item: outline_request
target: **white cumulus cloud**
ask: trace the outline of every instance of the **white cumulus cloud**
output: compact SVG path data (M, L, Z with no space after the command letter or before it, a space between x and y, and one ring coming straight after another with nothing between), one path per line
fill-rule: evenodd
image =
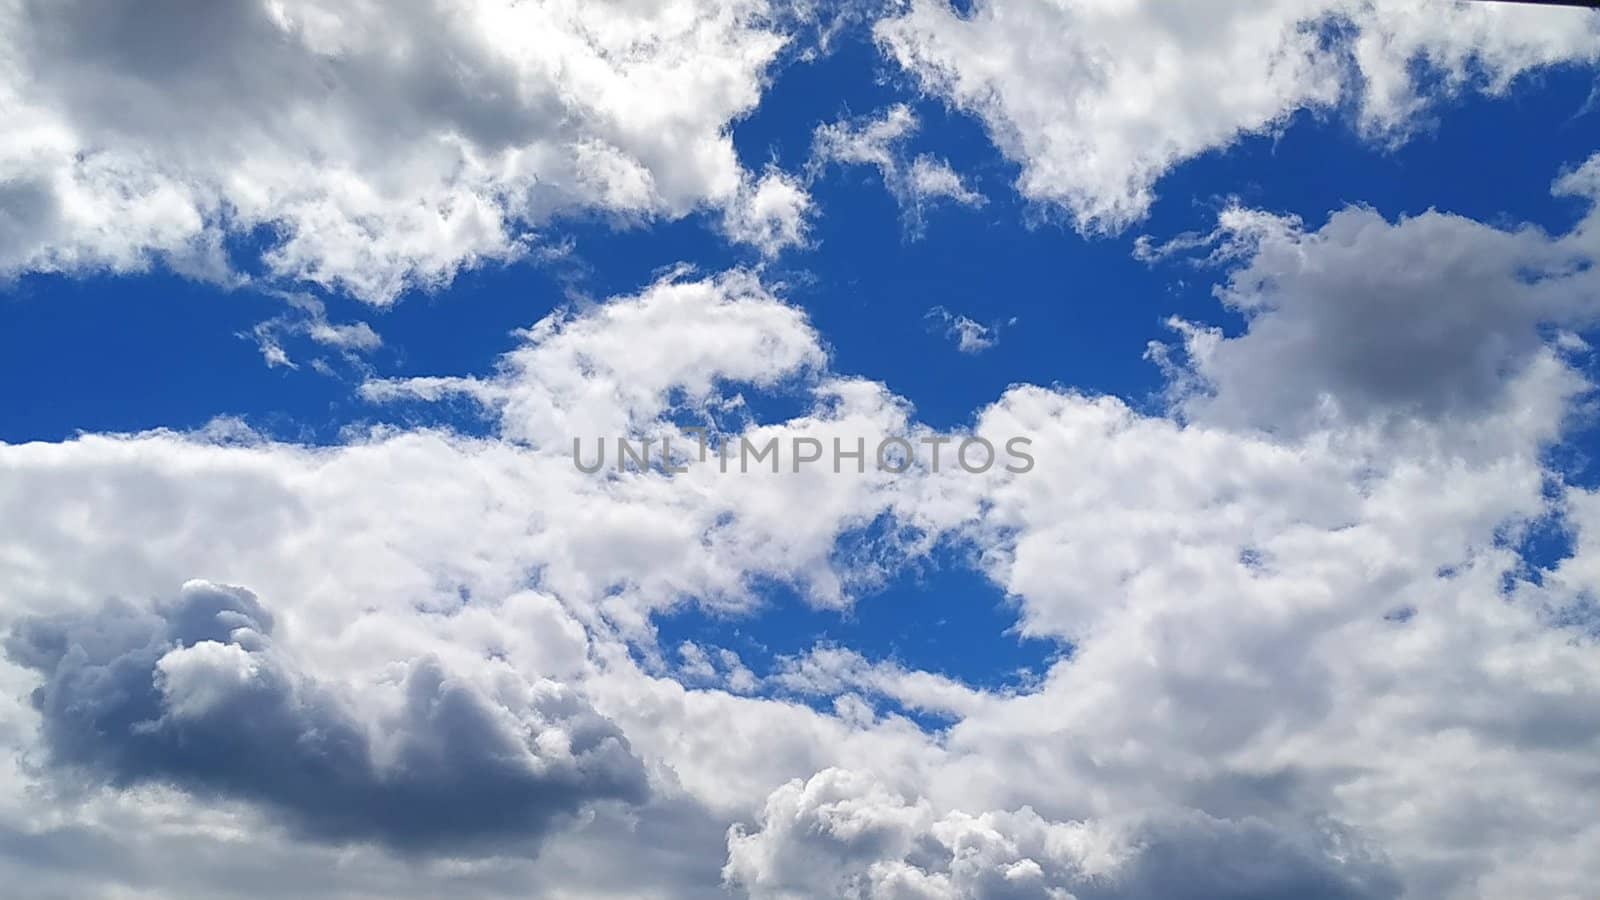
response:
M1543 66L1600 59L1600 21L1580 10L1452 0L1193 0L976 0L968 14L958 13L946 0L909 0L875 26L878 41L926 90L981 118L1001 152L1023 168L1015 187L1027 199L1064 209L1081 231L1118 231L1147 214L1159 179L1177 164L1249 134L1278 129L1299 109L1331 111L1342 98L1355 97L1362 131L1386 139L1405 133L1435 95L1465 90L1503 91L1518 75Z
M140 271L158 260L189 274L230 281L228 246L239 245L272 275L387 303L408 288L441 286L466 266L518 258L537 230L562 212L591 212L629 222L680 217L700 209L727 210L732 235L771 252L800 238L796 217L806 204L791 185L745 172L735 156L728 125L757 105L768 69L786 41L764 0L716 2L580 3L572 0L372 3L272 0L219 4L4 1L0 6L0 221L0 278L27 272Z

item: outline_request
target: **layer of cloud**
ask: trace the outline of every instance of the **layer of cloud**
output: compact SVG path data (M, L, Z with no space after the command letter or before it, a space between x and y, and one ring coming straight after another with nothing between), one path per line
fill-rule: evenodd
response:
M157 896L221 895L210 886L260 877L260 859L284 861L301 895L495 895L711 897L728 888L757 896L1154 897L1182 887L1200 896L1584 897L1600 875L1593 810L1600 674L1590 610L1600 503L1547 465L1588 382L1569 331L1587 326L1588 223L1564 235L1497 229L1440 214L1392 223L1353 208L1316 227L1243 211L1224 223L1223 292L1251 313L1234 343L1292 398L1221 376L1224 351L1168 359L1177 389L1206 388L1171 416L1060 388L1013 386L959 431L935 433L883 385L838 373L808 319L752 273L673 274L633 294L566 311L528 329L491 375L371 383L369 398L426 407L463 398L488 414L488 435L385 425L319 449L227 431L92 436L0 448L0 624L12 635L0 674L0 736L29 755L0 781L0 866L64 896L113 896L130 882ZM776 581L815 607L874 602L863 586L935 545L957 548L1014 603L1017 630L1063 648L1038 681L999 692L846 647L815 647L770 669L705 646L656 642L657 615L692 605L719 616L760 615ZM725 474L692 452L691 422L735 438L1034 438L1032 472L780 470ZM580 430L679 440L685 469L576 470L569 439ZM394 813L469 774L491 793L432 821ZM1573 536L1571 559L1537 573L1519 549L1531 529L1555 519ZM126 859L201 846L209 866L181 886ZM1418 367L1404 377L1367 381L1338 350L1397 355ZM1438 327L1488 356L1495 379L1430 352ZM279 752L247 774L215 757L243 738ZM1520 305L1461 290L1461 269L1520 293ZM881 557L840 553L848 536L888 534ZM1337 414L1308 416L1293 399L1327 395ZM538 855L504 850L506 833L538 840ZM1351 241L1373 265L1334 266ZM356 807L332 816L311 785ZM1326 309L1360 290L1362 316ZM1595 178L1586 166L1560 182L1575 191ZM309 777L320 760L341 762L337 776ZM334 855L314 834L360 845ZM1442 365L1461 385L1430 385ZM50 864L91 855L99 868Z

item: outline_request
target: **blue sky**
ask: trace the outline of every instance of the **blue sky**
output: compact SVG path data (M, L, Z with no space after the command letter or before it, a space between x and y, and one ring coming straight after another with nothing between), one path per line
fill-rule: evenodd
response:
M1027 0L789 8L746 0L652 10L420 3L390 21L308 0L191 17L144 38L123 16L0 3L18 64L0 75L0 111L25 124L0 144L0 374L13 388L0 420L5 772L0 866L28 896L418 896L1083 897L1578 897L1593 880L1596 655L1592 597L1600 440L1593 426L1599 27L1592 13L1444 2L1282 2L1249 9ZM1039 449L1039 475L847 478L576 477L562 448L600 423L657 435L703 417L780 434L1029 435ZM191 879L161 871L189 828L214 863ZM651 861L631 875L603 862L619 853Z

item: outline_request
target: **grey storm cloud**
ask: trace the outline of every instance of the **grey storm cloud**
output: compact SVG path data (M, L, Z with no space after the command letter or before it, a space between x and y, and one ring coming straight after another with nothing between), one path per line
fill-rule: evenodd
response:
M643 802L649 794L644 769L617 728L566 687L490 696L425 658L409 663L394 710L369 722L356 716L339 690L301 672L271 645L273 620L251 591L191 581L176 598L146 610L117 600L94 612L22 621L5 643L10 659L43 675L44 683L34 692L50 769L118 786L163 782L198 795L243 800L277 813L291 829L311 837L341 841L375 841L402 852L460 852L535 839L591 801Z
M1147 824L1138 836L1142 851L1123 877L1079 892L1083 900L1126 900L1183 897L1195 900L1387 900L1401 896L1398 876L1381 856L1364 846L1347 830L1327 822L1316 828L1284 829L1262 820L1218 820L1195 812L1188 816Z
M1138 255L1151 260L1184 249L1213 245L1212 261L1242 261L1216 295L1247 320L1241 335L1174 320L1184 339L1190 369L1174 371L1185 412L1200 421L1296 434L1336 420L1346 424L1467 421L1505 405L1519 378L1540 365L1563 365L1572 354L1591 349L1579 336L1600 319L1595 262L1600 255L1600 164L1592 162L1555 180L1553 194L1585 205L1585 216L1564 235L1525 225L1506 229L1436 210L1391 221L1372 209L1351 206L1334 213L1315 231L1296 218L1240 209L1224 211L1217 231L1203 237L1187 235L1157 249L1143 244Z

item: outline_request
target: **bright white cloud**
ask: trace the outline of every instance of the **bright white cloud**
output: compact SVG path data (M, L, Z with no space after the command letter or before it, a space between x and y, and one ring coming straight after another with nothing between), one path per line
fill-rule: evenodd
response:
M681 217L699 209L728 209L730 233L770 251L799 240L804 197L783 180L756 179L736 161L728 124L757 105L767 69L785 42L763 0L646 3L508 2L361 4L307 0L190 5L50 3L0 2L0 193L0 278L30 271L139 271L156 259L191 274L229 281L226 242L258 245L268 272L385 304L406 288L441 286L463 267L521 256L534 230L564 211L590 211L628 221Z
M932 323L943 327L945 335L955 341L960 352L970 354L978 354L995 346L999 341L999 333L1005 327L1016 323L1015 317L1007 322L985 325L967 316L954 313L942 306L936 306L929 310L925 317Z
M723 230L734 240L754 246L768 256L773 256L785 248L804 244L813 207L810 197L799 180L776 170L769 170L760 179L744 185L726 210Z
M984 205L987 199L969 186L947 161L929 154L922 154L908 160L902 147L921 127L917 117L906 104L894 104L875 117L836 121L815 128L809 168L814 178L829 165L868 165L877 169L884 184L900 205L907 223L914 235L924 227L926 209L937 202L946 201L970 208Z
M780 302L754 276L740 271L691 282L681 270L635 297L618 299L576 316L559 311L521 333L526 345L504 356L498 375L491 379L422 378L369 382L364 391L371 400L411 396L431 398L454 392L478 399L497 414L503 436L565 450L573 439L617 438L659 420L676 401L692 406L707 406L728 381L769 389L785 381L815 379L826 361L818 336L799 309Z
M1446 0L1262 0L1258 2L980 0L964 15L943 0L909 0L875 27L883 49L933 93L982 119L999 149L1023 168L1016 187L1026 199L1063 208L1081 231L1116 231L1145 216L1157 181L1175 165L1251 133L1276 130L1299 109L1330 111L1342 97L1357 97L1361 129L1375 136L1394 137L1409 128L1433 94L1470 89L1500 92L1522 72L1562 62L1594 62L1600 55L1600 22L1580 10ZM1419 87L1416 65L1424 66L1434 87Z
M299 367L284 348L285 338L293 336L304 337L318 346L337 353L349 362L359 362L361 355L378 349L383 343L381 336L367 323L359 321L342 323L330 321L327 316L326 305L320 300L306 293L287 293L282 296L289 308L286 312L256 324L250 332L268 366ZM327 361L318 356L311 364L324 371L328 369Z

